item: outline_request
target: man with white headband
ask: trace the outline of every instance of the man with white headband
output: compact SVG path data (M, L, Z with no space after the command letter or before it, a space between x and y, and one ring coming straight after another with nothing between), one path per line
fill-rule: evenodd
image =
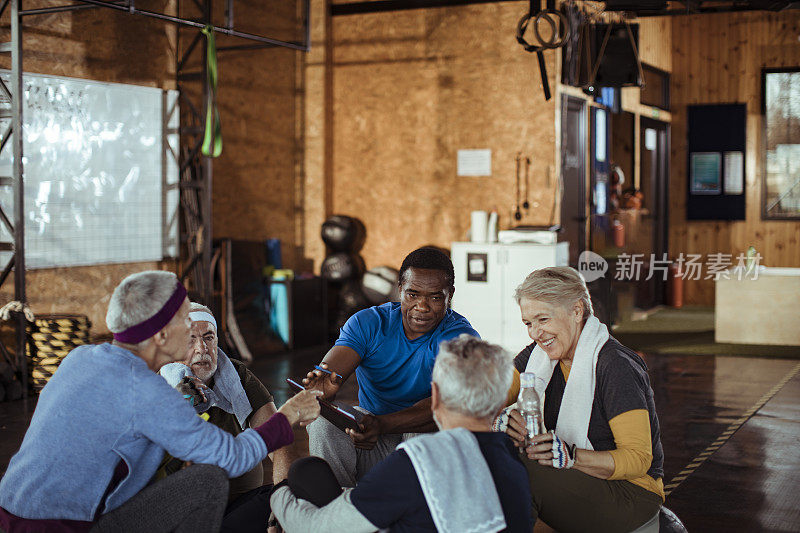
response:
M265 422L277 412L273 397L259 379L242 363L227 356L218 346L218 328L216 320L209 309L201 304L191 302L189 316L191 321L190 340L183 362L165 365L159 373L173 386L181 385L185 376L193 374L208 388L205 394L207 401L196 408L210 415L207 421L236 436L248 427L256 427ZM230 480L228 503L221 531L262 532L266 530L269 516L269 500L272 479L277 482L285 478L292 460L296 455L288 445L271 454L273 475L271 480L266 476L261 462L246 474Z
M0 483L0 530L10 533L17 531L129 531L218 532L227 501L228 479L252 470L267 454L293 441L292 426L303 426L318 416L320 406L311 391L296 395L265 423L234 436L201 419L183 397L157 374L162 365L183 359L189 339L189 304L184 287L173 273L149 270L124 278L111 297L106 321L115 338L112 343L80 346L71 352L42 391L26 435ZM165 453L194 464L169 477L151 484L152 479Z

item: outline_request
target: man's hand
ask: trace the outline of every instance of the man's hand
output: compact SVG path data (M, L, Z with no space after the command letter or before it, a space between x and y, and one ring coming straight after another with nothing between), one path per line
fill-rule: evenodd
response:
M322 399L331 400L336 396L343 381L342 376L334 372L327 373L318 369L315 369L307 374L306 378L302 380L304 386L308 389L322 391ZM328 371L328 364L323 362L318 365Z
M205 391L209 390L207 386L198 378L193 376L186 376L174 387L194 406L208 402Z
M358 449L370 450L374 448L381 433L380 423L377 417L366 413L359 424L360 432L350 429L345 430L351 438L355 447Z
M506 432L511 438L515 446L520 448L524 447L527 430L523 419L520 413L517 409L514 409L509 412L508 426Z
M305 390L300 392L288 400L278 411L284 415L293 427L304 427L313 421L319 416L320 410L320 405L317 399L323 392L315 390Z

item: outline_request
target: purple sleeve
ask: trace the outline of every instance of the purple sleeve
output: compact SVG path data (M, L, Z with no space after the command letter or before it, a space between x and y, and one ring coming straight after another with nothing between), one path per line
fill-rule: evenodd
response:
M264 442L269 454L282 447L292 443L294 439L294 433L286 417L281 413L274 413L265 423L253 429L260 435Z

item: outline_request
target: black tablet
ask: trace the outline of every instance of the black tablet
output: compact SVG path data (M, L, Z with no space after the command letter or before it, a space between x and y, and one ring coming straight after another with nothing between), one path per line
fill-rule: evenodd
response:
M364 414L346 403L337 401L331 402L322 399L318 399L321 407L320 415L343 431L347 429L352 429L359 432L361 431L359 424ZM297 392L301 391L306 389L300 383L288 377L286 382Z

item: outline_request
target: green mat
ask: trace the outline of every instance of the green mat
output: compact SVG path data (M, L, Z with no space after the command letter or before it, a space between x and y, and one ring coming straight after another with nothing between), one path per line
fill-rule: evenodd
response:
M687 307L681 309L663 308L653 313L643 320L629 320L621 322L612 329L612 334L625 345L645 353L691 355L750 356L784 358L800 358L800 346L764 345L718 343L714 342L714 308L702 307Z

